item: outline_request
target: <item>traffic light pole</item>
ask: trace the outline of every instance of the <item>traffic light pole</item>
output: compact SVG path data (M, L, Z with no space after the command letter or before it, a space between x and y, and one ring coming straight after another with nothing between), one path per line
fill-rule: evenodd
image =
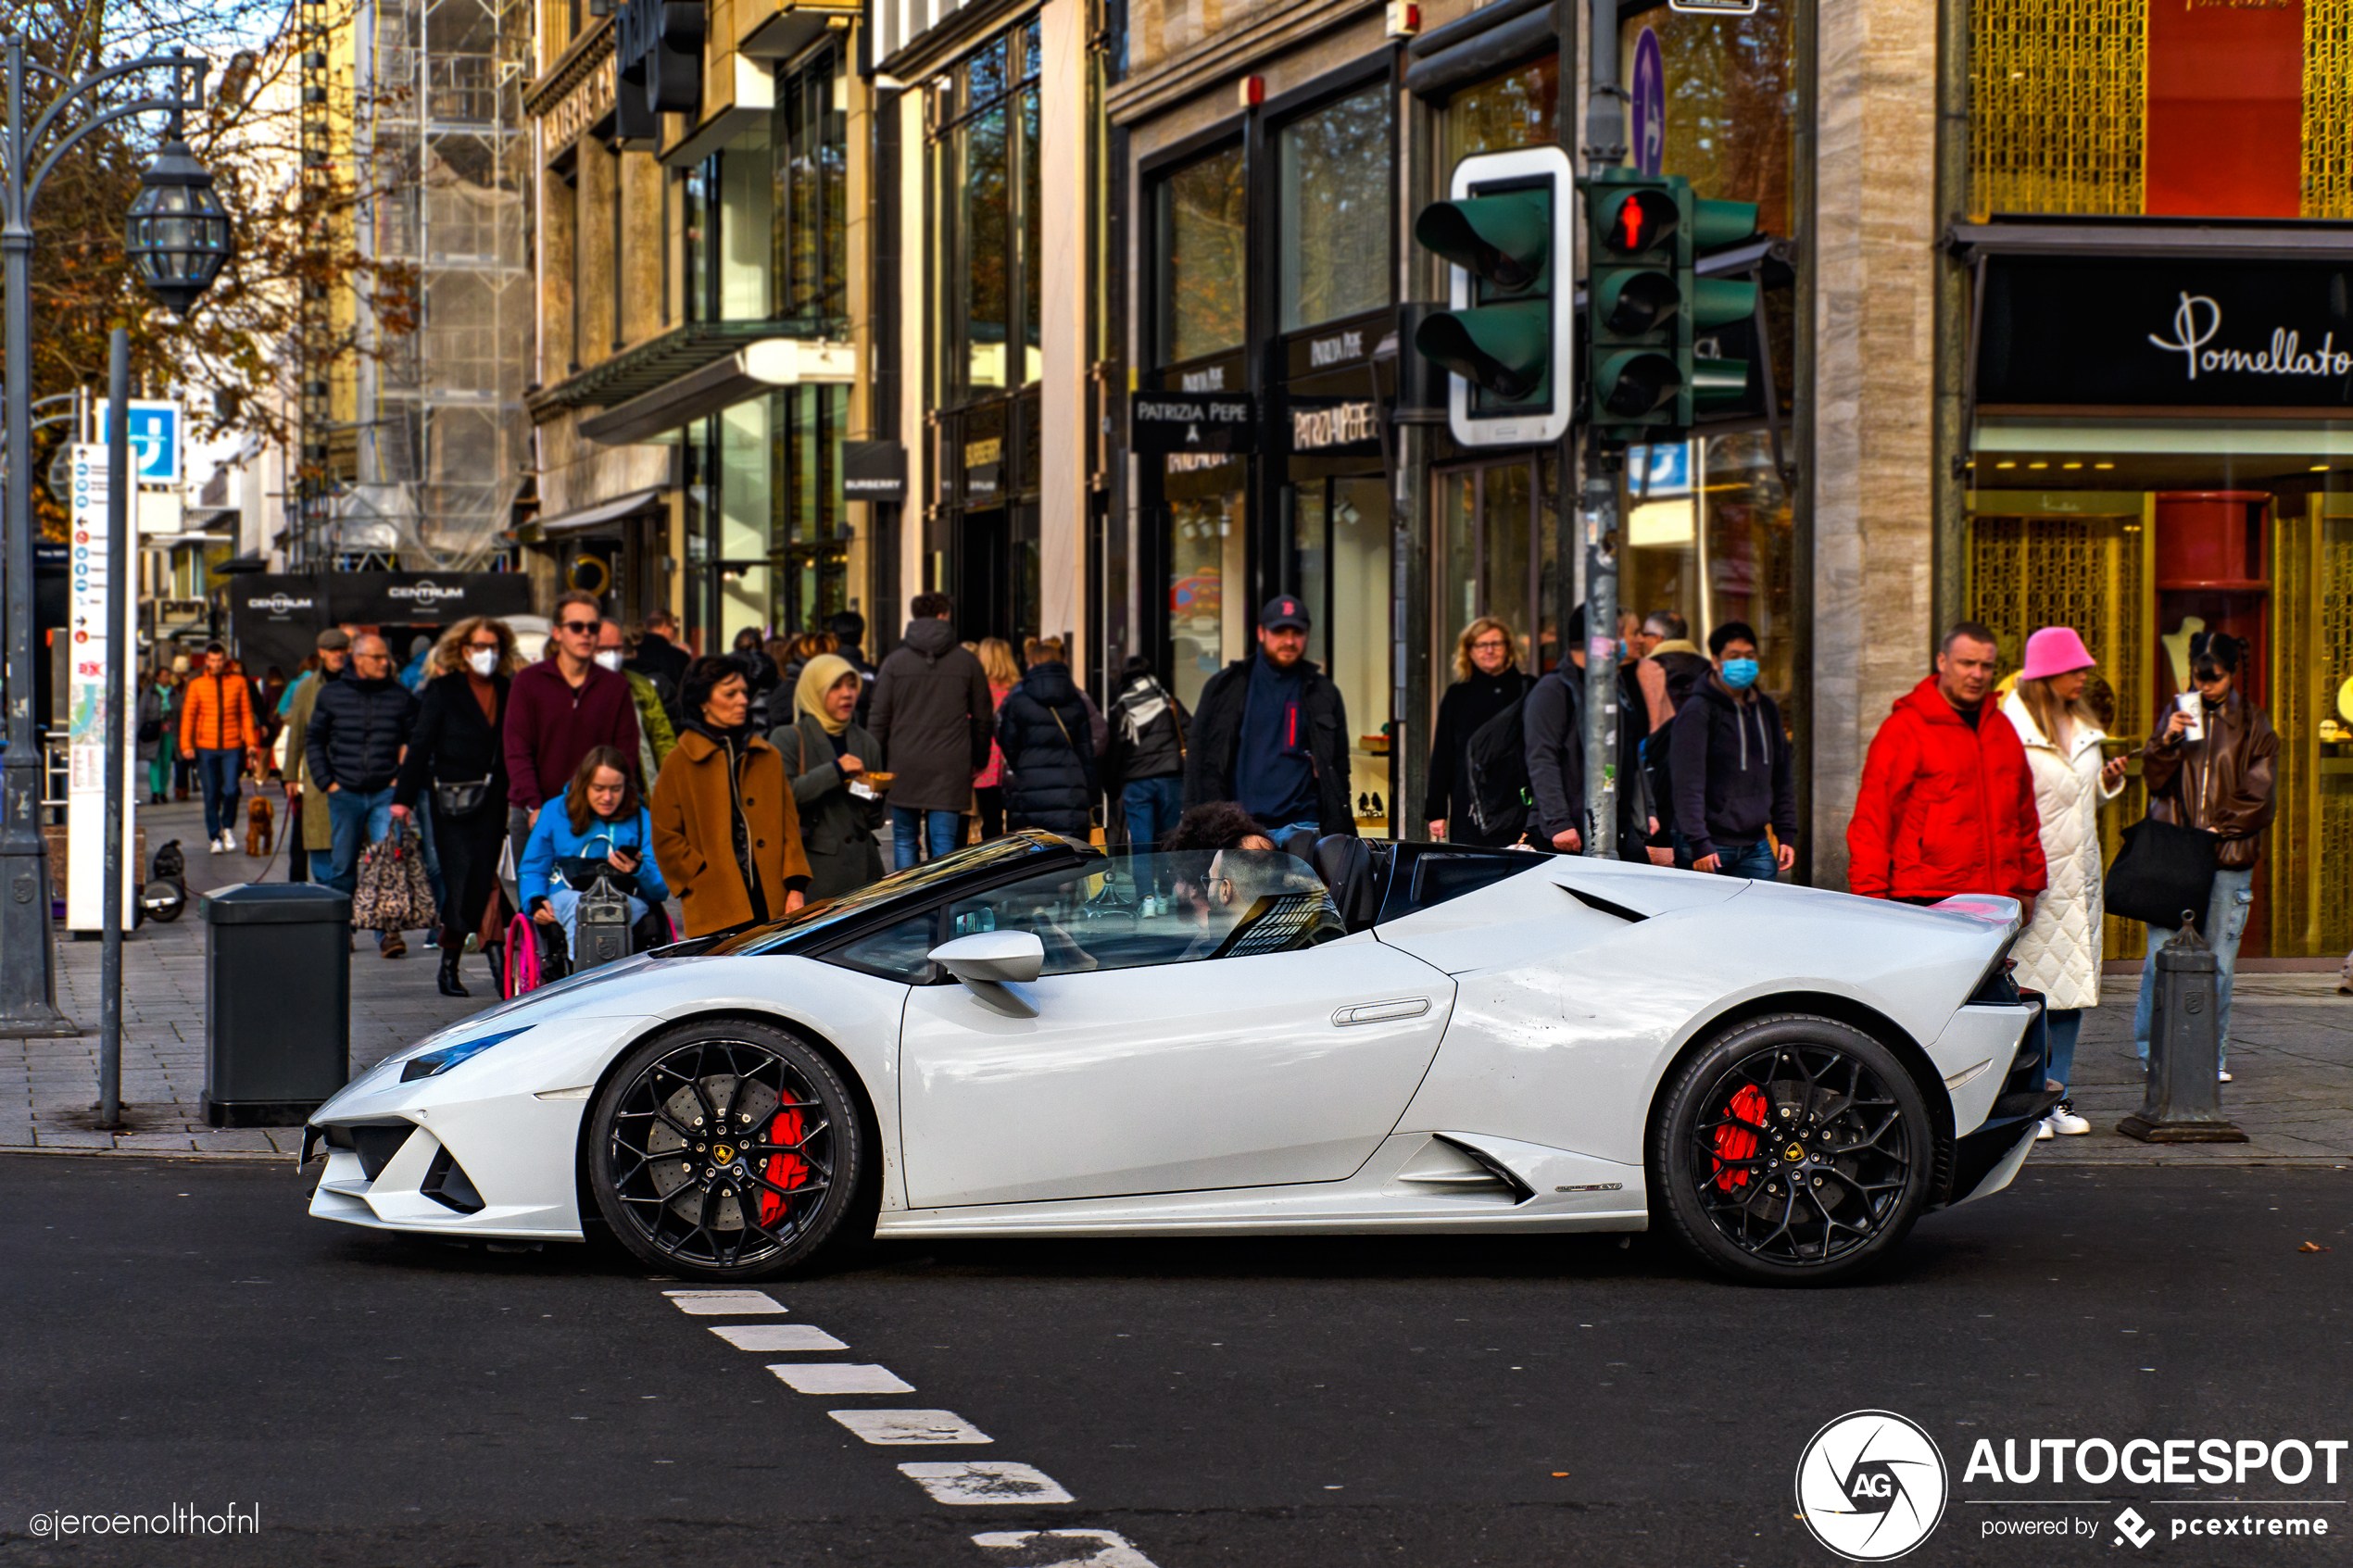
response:
M1582 853L1610 859L1617 857L1618 726L1617 570L1617 517L1616 464L1598 439L1588 439L1579 511L1585 570L1586 655L1583 714L1583 751L1589 826ZM1590 172L1622 164L1626 155L1624 95L1617 82L1617 0L1590 0L1590 42L1586 52L1588 91L1584 150ZM1573 435L1562 442L1563 495L1576 451ZM1559 8L1571 25L1560 30L1564 43L1574 37L1573 14L1565 0Z

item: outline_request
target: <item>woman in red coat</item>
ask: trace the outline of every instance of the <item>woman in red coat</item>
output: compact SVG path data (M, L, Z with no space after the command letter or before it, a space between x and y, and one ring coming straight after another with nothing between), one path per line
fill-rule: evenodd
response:
M1937 671L1899 700L1869 746L1857 799L1847 832L1850 890L1857 894L1927 905L1960 894L2001 894L2029 904L2047 882L2030 763L2017 732L1988 697L1997 668L1998 649L1993 633L1980 623L1964 621L1948 632L1937 659Z

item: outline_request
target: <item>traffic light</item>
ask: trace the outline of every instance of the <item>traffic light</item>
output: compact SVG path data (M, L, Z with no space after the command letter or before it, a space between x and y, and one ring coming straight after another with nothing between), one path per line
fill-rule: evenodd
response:
M1756 233L1756 204L1693 197L1686 185L1681 194L1688 216L1679 244L1678 270L1685 297L1692 302L1687 343L1694 345L1714 329L1752 319L1757 304L1757 285L1752 281L1700 277L1695 268L1706 254L1747 242ZM1688 428L1701 413L1730 408L1745 399L1749 370L1746 360L1697 357L1687 350L1686 393L1680 423Z
M1755 206L1693 196L1687 179L1610 168L1591 177L1586 189L1590 262L1587 292L1589 380L1592 423L1606 439L1639 442L1691 427L1699 414L1738 403L1746 393L1746 361L1696 357L1694 345L1713 329L1749 318L1756 306L1754 282L1697 276L1701 256L1745 241L1755 233Z
M1534 147L1464 158L1454 169L1449 200L1428 204L1415 219L1415 238L1452 264L1449 307L1423 314L1412 335L1416 352L1450 372L1449 426L1457 443L1468 446L1529 444L1558 439L1571 422L1575 326L1570 296L1576 233L1570 195L1574 177L1567 154L1557 147Z
M1591 176L1584 194L1588 226L1587 344L1591 423L1605 439L1642 442L1679 424L1686 376L1681 364L1689 339L1679 263L1684 225L1680 177L1651 176L1630 169L1604 169Z

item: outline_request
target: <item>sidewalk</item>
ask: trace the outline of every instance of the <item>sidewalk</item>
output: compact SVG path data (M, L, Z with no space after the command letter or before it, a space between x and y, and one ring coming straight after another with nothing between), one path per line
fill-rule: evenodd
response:
M301 1129L209 1129L197 1108L204 1074L204 928L192 903L173 924L147 924L126 935L122 1094L130 1130L110 1135L96 1130L100 944L94 940L59 942L60 1005L89 1032L80 1038L0 1041L0 1150L107 1151L264 1157L292 1154ZM2040 1143L2032 1160L2075 1164L2353 1165L2353 998L2336 997L2334 974L2242 974L2235 988L2230 1062L2236 1082L2222 1087L2222 1108L2250 1137L2246 1145L2147 1146L2117 1135L2115 1123L2141 1104L2141 1077L2129 1040L2135 978L2108 976L2102 1008L2085 1022L2072 1087L2076 1108L2095 1124L2093 1134ZM461 972L472 998L442 998L434 982L438 960L411 935L408 959L383 960L364 936L352 957L351 1071L356 1074L422 1035L496 1003L484 959L468 956ZM262 862L203 852L201 808L193 803L142 809L151 846L176 836L188 847L191 891L253 879ZM268 881L284 881L283 859L269 868Z
M129 1130L109 1134L94 1128L99 1042L101 943L61 936L57 944L59 1007L87 1032L80 1037L0 1041L0 1152L37 1149L290 1157L299 1147L301 1128L211 1130L198 1107L205 1073L205 932L193 894L257 878L266 862L236 854L206 853L201 805L193 801L139 809L151 848L177 837L187 859L191 904L176 922L148 922L125 935L121 1096ZM461 974L472 998L443 998L435 986L438 954L421 947L421 934L409 933L406 959L384 960L364 933L351 957L351 1067L355 1075L405 1045L498 1000L484 958L469 955ZM286 864L283 849L265 880L284 882Z

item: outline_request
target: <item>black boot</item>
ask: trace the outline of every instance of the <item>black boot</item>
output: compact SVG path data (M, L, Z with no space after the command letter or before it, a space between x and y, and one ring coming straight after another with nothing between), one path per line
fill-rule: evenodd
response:
M440 994L451 997L469 997L472 993L461 984L459 973L459 962L463 954L456 945L444 944L440 951L438 983Z
M507 996L505 970L506 947L504 943L495 941L484 945L483 952L488 965L494 992L503 998Z

